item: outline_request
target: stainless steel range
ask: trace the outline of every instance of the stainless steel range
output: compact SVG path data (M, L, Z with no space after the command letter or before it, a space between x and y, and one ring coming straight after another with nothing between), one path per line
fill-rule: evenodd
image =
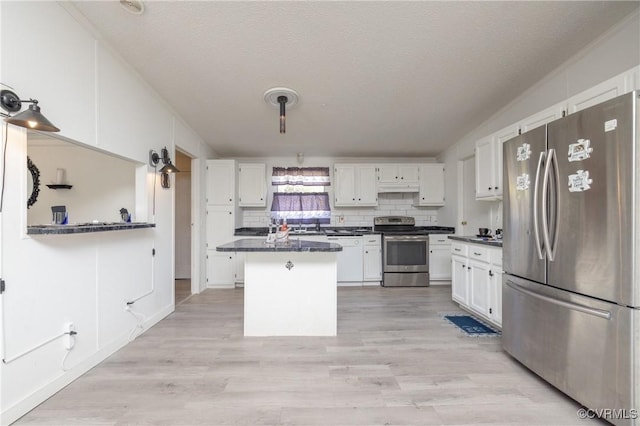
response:
M394 216L374 217L374 231L382 232L383 258L383 286L387 287L406 286L429 286L429 243L427 231L416 230L414 217Z

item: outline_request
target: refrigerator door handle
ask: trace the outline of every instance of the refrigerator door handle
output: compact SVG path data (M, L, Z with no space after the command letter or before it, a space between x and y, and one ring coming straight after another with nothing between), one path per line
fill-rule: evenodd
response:
M514 290L544 301L548 303L564 307L576 311L601 318L608 320L611 320L611 312L605 310L597 309L575 303L557 299L531 291L507 279L506 284Z
M534 237L536 249L540 260L545 260L545 254L543 253L539 229L539 219L538 196L539 184L540 176L540 172L544 164L545 152L541 152L539 159L534 183L533 204L533 215Z
M542 201L542 221L543 235L546 253L547 253L549 261L553 261L555 253L554 252L551 245L551 241L549 229L549 220L547 208L547 203L549 191L549 182L551 170L551 165L554 161L555 149L548 149L548 155L543 176Z

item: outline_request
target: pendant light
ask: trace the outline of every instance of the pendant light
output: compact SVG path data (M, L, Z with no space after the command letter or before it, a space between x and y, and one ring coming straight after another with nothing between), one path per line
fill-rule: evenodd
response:
M264 101L268 104L279 108L279 124L280 134L286 134L286 107L293 108L299 101L299 96L297 92L291 89L283 87L276 87L266 91L264 94Z

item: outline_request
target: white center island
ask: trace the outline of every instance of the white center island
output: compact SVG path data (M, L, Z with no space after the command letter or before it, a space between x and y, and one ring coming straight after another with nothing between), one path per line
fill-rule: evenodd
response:
M244 304L244 336L335 336L337 332L337 253L343 249L339 244L299 240L291 240L284 244L267 244L261 240L242 239L216 247L217 251L246 252L245 263Z

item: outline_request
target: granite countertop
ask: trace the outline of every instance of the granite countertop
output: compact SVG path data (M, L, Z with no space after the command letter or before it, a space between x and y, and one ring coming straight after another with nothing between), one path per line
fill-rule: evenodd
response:
M453 240L460 241L477 244L487 245L495 247L502 247L502 239L488 238L484 237L482 238L474 236L455 236L451 235L447 237Z
M324 242L308 241L296 239L291 239L286 243L271 243L267 244L265 240L249 239L241 239L215 247L217 251L226 252L337 252L343 250L341 245L333 243Z
M153 228L157 225L153 223L139 222L128 223L122 222L107 223L109 222L101 222L97 223L86 223L59 225L31 225L27 227L27 235L48 235L69 234L88 233L110 231L129 230L134 229Z
M320 231L316 231L314 227L308 228L303 228L304 232L298 232L298 227L294 225L290 227L290 236L300 237L324 235L333 237L338 236L359 236L377 234L381 234L381 232L373 231L371 227L321 227ZM268 233L268 227L245 227L241 228L235 228L234 236L262 236L266 237ZM414 229L424 234L450 234L455 232L455 228L438 226L418 226Z

